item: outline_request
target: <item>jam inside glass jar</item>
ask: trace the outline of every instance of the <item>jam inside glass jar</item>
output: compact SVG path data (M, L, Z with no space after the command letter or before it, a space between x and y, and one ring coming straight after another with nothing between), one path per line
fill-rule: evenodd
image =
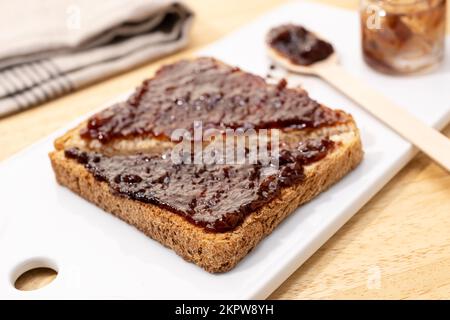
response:
M446 0L361 0L360 12L363 56L366 63L378 71L394 74L404 74L416 72L436 66L443 60L444 54L446 19Z

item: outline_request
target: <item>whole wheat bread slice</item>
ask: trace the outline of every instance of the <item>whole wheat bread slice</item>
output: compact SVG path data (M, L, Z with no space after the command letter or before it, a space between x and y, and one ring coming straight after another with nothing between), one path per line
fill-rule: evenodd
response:
M74 146L84 150L95 150L109 155L142 152L159 153L172 147L172 142L164 142L148 137L142 137L131 139L116 140L102 145L98 141L88 142L80 138L79 133L85 122L55 141L55 150L49 154L58 183L67 187L82 197L139 229L153 239L170 248L183 258L198 265L210 272L225 272L231 269L245 256L286 217L302 204L310 200L336 182L360 163L363 153L359 132L351 116L346 123L313 130L298 130L287 135L281 139L293 138L301 140L308 137L327 137L335 142L336 146L322 159L304 167L305 179L301 182L289 187L283 188L278 196L262 207L249 214L241 224L231 231L218 233L210 232L188 221L183 217L159 206L130 199L113 193L107 183L98 180L81 164L65 156L64 150Z

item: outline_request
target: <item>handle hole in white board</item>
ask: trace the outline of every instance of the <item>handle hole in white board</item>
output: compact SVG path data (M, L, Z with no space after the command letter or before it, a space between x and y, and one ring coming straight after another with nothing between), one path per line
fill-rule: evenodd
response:
M58 274L58 270L55 263L49 259L43 258L32 258L34 259L29 259L19 265L14 271L12 277L12 283L17 290L24 291L32 291L40 289L45 287L51 283L55 280Z

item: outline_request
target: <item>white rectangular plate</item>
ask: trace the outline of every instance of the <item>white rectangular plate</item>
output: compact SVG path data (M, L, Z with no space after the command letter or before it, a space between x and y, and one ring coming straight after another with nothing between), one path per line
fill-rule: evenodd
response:
M56 184L47 154L52 148L52 141L69 127L54 134L3 163L0 167L0 192L1 198L0 231L0 298L144 298L155 299L172 298L207 299L226 298L238 299L253 298L265 298L326 241L414 155L415 151L409 144L327 85L314 78L298 77L298 81L309 91L312 97L329 106L343 109L353 114L361 130L366 155L361 165L337 184L291 215L268 237L264 240L231 272L218 275L209 274L193 264L186 262L175 254L123 222ZM267 73L269 62L264 51L264 37L269 27L288 22L300 23L332 40L340 56L344 67L434 127L442 128L450 119L450 59L434 74L409 77L388 77L373 72L363 64L360 54L358 13L324 6L296 1L279 8L203 50L200 54L213 56L263 76ZM43 289L30 292L21 292L13 288L14 278L22 271L34 266L51 266L59 271L56 280Z

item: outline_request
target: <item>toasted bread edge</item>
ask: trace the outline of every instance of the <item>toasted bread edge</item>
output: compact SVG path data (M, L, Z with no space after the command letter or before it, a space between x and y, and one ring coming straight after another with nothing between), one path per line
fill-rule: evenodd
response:
M151 238L170 248L186 260L194 263L209 272L216 273L229 271L244 257L266 236L290 214L297 208L310 200L339 180L359 164L363 157L363 152L359 132L355 124L352 120L347 126L348 130L331 136L333 140L338 141L336 148L323 159L305 167L305 180L297 185L282 189L281 194L263 207L247 216L243 223L232 231L223 233L213 233L191 223L184 218L172 212L154 205L132 200L112 193L107 183L98 181L92 176L84 166L71 159L65 158L61 142L54 152L49 154L56 177L59 184L68 188L82 197L139 229Z

